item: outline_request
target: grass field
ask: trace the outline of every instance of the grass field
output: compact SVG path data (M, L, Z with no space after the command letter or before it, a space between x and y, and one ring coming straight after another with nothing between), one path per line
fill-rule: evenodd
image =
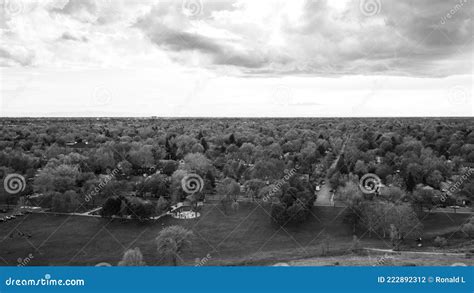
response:
M277 262L317 257L324 253L328 256L346 253L352 245L352 229L342 221L345 208L313 207L311 219L297 227L278 227L270 222L268 210L253 204L241 204L239 210L225 215L218 205L204 205L201 218L190 220L182 220L166 217L154 222L148 223L73 216L56 216L40 214L33 214L4 223L0 223L0 260L5 265L17 265L19 258L23 259L32 254L30 265L94 265L101 262L107 262L115 265L121 258L124 251L130 248L139 247L149 265L169 264L166 260L162 260L158 257L154 240L160 230L169 225L182 225L194 231L193 247L183 254L181 264L194 265L197 259L207 258L206 265L265 265ZM427 216L424 220L426 235L436 235L437 231L445 233L458 227L470 216L465 214L452 214L448 216L440 213ZM361 241L362 246L388 248L390 241L379 239L376 235L369 239L366 234ZM17 235L18 231L33 236L28 239ZM13 230L15 235L12 239L9 235Z
M401 253L402 254L373 254L364 256L362 255L351 255L324 257L317 257L298 260L289 261L287 265L294 266L460 266L458 265L474 266L474 259L468 259L464 256L443 255L433 254L435 255L409 254L409 255Z

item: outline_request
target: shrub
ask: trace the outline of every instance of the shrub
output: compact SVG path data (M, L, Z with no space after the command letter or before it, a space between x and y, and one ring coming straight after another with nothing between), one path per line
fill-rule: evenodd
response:
M438 236L437 236L434 241L435 246L440 247L445 247L447 244L448 243L446 238Z

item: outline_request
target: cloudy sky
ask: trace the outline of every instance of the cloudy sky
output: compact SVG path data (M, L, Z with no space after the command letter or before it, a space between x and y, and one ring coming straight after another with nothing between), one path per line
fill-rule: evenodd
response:
M467 0L262 0L236 1L176 0L0 0L2 12L0 22L0 116L248 116L309 117L336 116L472 116L474 112L472 94L473 72L473 1Z

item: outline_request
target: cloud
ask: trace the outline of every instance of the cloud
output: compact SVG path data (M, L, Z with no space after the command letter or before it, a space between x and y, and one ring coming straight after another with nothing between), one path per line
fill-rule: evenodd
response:
M86 42L89 40L84 36L80 37L80 36L75 35L69 32L65 32L61 35L60 40L71 41L77 41Z
M0 66L29 66L33 64L34 56L33 52L23 47L19 46L10 46L8 47L4 46L0 48Z
M212 2L208 5L200 2L190 3L182 2L184 3L176 2L162 2L154 7L148 14L138 20L135 26L142 31L156 45L162 49L166 50L175 57L174 53L180 54L184 51L189 51L201 53L204 60L210 60L210 64L217 65L229 65L241 67L255 68L259 68L267 64L268 60L260 50L255 50L251 47L247 46L242 46L241 40L232 39L232 35L239 38L242 38L234 33L211 26L207 21L213 22L213 13L234 11L235 7L229 2L226 6L224 2ZM205 33L199 33L200 29Z
M472 19L468 15L473 3L463 0L448 1L442 0L402 1L372 1L376 7L373 13L364 10L369 8L361 6L364 1L342 1L337 10L330 1L322 0L307 1L292 1L288 3L269 1L252 2L240 1L218 11L213 11L213 7L203 2L203 9L207 15L188 17L177 4L164 3L160 6L156 6L136 24L156 45L170 52L197 51L201 53L203 60L211 60L212 65L232 65L256 74L314 74L319 75L342 74L378 74L436 76L467 73L471 70L470 57L472 50Z
M198 65L209 69L230 68L247 75L316 75L320 76L374 74L421 76L447 76L472 72L472 0L421 0L415 1L337 0L252 1L234 0L133 1L119 0L49 0L7 21L1 36L7 43L25 48L29 53L11 58L11 50L2 52L3 66L57 65L70 64L71 59L78 64L103 66L105 61L107 66L114 66L112 62L134 64L137 50L141 52L139 57L152 65L163 61L164 56L179 66ZM60 47L50 45L59 39L67 41Z

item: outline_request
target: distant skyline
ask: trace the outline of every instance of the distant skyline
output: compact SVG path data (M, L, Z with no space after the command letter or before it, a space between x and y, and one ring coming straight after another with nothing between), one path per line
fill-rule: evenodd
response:
M454 0L381 1L377 0L227 1L186 0L182 1L120 0L3 0L0 24L0 116L91 116L238 117L311 117L474 116L472 92L473 76L472 66L473 56L472 1Z

